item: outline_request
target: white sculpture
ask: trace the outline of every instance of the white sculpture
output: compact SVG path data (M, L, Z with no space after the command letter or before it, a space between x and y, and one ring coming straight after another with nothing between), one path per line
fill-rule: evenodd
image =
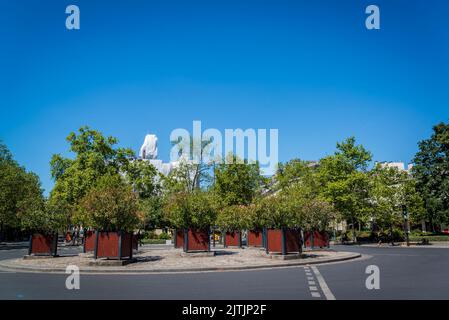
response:
M157 140L158 140L156 135L148 134L147 134L144 141L143 145L141 146L139 156L143 159L157 159Z
M146 134L144 142L140 149L139 156L141 160L147 161L155 167L157 171L166 176L174 169L178 168L183 162L189 162L187 156L183 154L180 158L176 161L165 163L161 160L157 159L158 152L157 143L158 139L156 135L152 134Z

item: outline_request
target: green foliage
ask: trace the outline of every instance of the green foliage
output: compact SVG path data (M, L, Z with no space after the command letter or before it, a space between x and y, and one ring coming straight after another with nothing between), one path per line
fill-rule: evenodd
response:
M430 138L418 143L419 149L414 158L413 176L416 178L416 187L423 199L426 210L424 218L430 222L433 228L436 224L445 223L449 223L449 199L448 195L449 185L449 151L449 124L443 123L439 123L433 127L433 133Z
M142 242L144 244L165 244L166 242L166 240L164 239L156 239L150 238L148 239L143 239Z
M170 222L173 227L182 228L207 228L215 224L218 208L220 207L219 202L215 195L211 192L207 192L199 190L195 190L191 193L185 192L180 192L169 195L166 199L164 207L164 212L166 219Z
M145 228L153 229L158 228L162 228L167 226L170 224L166 221L163 209L163 199L159 196L154 196L139 200L140 210L143 214L144 219L143 223Z
M128 183L133 186L133 190L138 194L140 199L145 199L157 197L161 192L160 176L156 168L152 164L147 161L139 160L124 162L124 165L120 168L122 172L126 173L125 177Z
M406 206L412 221L417 220L422 216L423 208L423 202L415 187L415 181L405 171L400 171L396 168L383 168L378 164L370 173L370 196L372 207L372 216L376 224L382 231L389 230L396 225L400 225L403 221L403 206Z
M59 220L55 218L52 213L47 211L42 188L38 176L33 173L28 172L15 161L13 159L12 155L6 146L0 142L0 224L2 228L5 226L31 231L42 231L53 230L59 226Z
M180 158L179 165L171 171L169 175L163 178L163 185L166 193L172 193L185 192L189 193L202 188L208 187L211 181L211 175L210 173L213 161L210 159L209 150L212 146L212 139L200 140L195 140L192 136L186 141L180 140L176 141L172 141L173 146L178 148Z
M299 202L292 198L282 194L276 194L276 195L268 197L261 199L258 205L263 215L263 219L267 227L273 228L277 228L288 227L286 228L300 227L302 218L302 211L299 206Z
M226 206L221 209L218 213L216 223L218 227L227 231L237 231L247 229L250 224L250 211L248 207L243 205L233 205L231 206Z
M100 178L95 185L81 200L79 204L79 212L80 220L83 221L83 225L96 229L110 231L133 231L139 224L142 218L139 211L138 199L135 193L133 193L130 186L125 184L120 175L117 174L113 175L106 175Z
M371 153L365 149L362 145L355 145L355 138L351 137L341 143L337 143L337 150L334 155L326 157L320 160L318 172L318 177L322 186L322 195L326 201L330 202L343 218L351 222L353 228L355 222L363 223L367 221L370 206L369 197L369 179L366 171L368 164L372 157Z
M164 232L162 232L158 237L159 239L164 240L168 240L172 239L172 235L171 237L168 233Z
M423 239L432 242L445 241L445 242L449 241L449 235L411 235L409 240L412 241L418 241L422 242Z
M290 161L285 164L280 163L276 174L277 190L286 190L300 186L304 189L307 188L308 190L307 192L316 196L321 192L321 186L318 179L316 165L310 162L297 159L295 159Z
M268 222L267 221L267 216L265 212L264 211L264 207L261 202L260 198L256 198L254 202L246 207L247 223L247 228L250 230L260 230L266 226Z
M71 205L76 205L80 199L84 197L97 183L100 178L106 175L110 175L119 173L121 167L126 167L134 153L130 149L114 148L118 141L115 137L104 137L101 133L86 126L79 129L78 134L70 133L67 139L70 145L70 149L75 155L75 159L70 159L64 158L58 154L53 156L51 162L51 172L52 176L55 180L55 186L51 193L51 197L55 197Z
M249 163L245 160L238 159L235 155L228 155L227 161L224 162L217 165L214 172L215 179L214 190L224 202L226 205L246 205L252 202L257 193L260 189L263 179L260 174L260 169L258 163Z

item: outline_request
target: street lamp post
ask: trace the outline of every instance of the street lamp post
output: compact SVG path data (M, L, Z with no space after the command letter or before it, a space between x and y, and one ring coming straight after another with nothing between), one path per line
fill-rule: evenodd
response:
M408 215L408 211L406 205L403 205L402 207L404 222L404 229L406 238L406 242L408 247L410 246L409 239L409 234L410 232L409 227L409 223L408 219L409 219Z

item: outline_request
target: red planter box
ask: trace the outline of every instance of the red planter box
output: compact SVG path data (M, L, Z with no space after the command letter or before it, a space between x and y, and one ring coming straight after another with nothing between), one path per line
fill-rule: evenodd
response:
M128 233L122 232L120 238L120 232L98 232L98 244L96 252L96 257L99 258L120 259L127 258L132 258L132 249L133 233Z
M262 231L250 230L249 232L248 230L247 241L247 245L251 247L262 247L263 245L263 233Z
M85 232L84 245L84 252L93 252L95 248L95 232L93 231L87 231Z
M30 241L29 254L38 255L57 255L57 234L45 235L38 233L32 235Z
M209 234L208 230L200 230L188 229L187 236L188 238L186 251L209 251L210 249L210 243Z
M183 230L177 229L175 231L175 236L174 234L175 239L174 240L174 244L175 248L183 248L184 244L184 234Z
M329 239L328 235L326 232L322 231L314 231L312 232L308 231L304 233L304 241L305 247L312 247L317 247L321 248L328 247ZM312 240L312 236L313 234L313 238Z
M241 242L242 244L241 237L241 232L239 231L227 231L225 234L225 239L224 246L227 247L241 247Z
M267 251L271 253L282 253L282 229L267 229ZM300 239L300 233L298 230L290 229L285 229L285 241L286 253L297 253L301 252Z

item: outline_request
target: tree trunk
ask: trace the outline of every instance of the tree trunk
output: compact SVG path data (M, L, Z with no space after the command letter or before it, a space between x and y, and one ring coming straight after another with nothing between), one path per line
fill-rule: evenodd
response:
M356 243L357 241L355 232L354 219L355 218L351 217L352 224L351 229L352 227L353 242Z
M394 246L393 231L393 226L394 225L390 224L390 238L392 246Z
M421 223L422 228L422 232L426 232L426 224L425 220L422 220Z

